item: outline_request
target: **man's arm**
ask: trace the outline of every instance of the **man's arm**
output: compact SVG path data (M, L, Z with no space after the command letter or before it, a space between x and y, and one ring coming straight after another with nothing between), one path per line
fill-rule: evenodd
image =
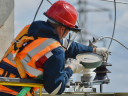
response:
M44 73L43 77L44 83L44 87L47 92L51 94L61 94L65 89L66 84L71 76L72 76L73 72L70 68L65 68L64 70L65 65L64 60L65 62L65 57L63 49L60 47L58 48L57 48L52 51L53 55L45 62L44 67Z
M87 46L84 45L73 41L72 42L69 48L68 47L68 51L67 49L65 53L66 54L66 58L75 58L77 54L89 52L93 52L93 47ZM64 46L66 49L68 45L68 40L67 39L63 39L61 42L62 46Z

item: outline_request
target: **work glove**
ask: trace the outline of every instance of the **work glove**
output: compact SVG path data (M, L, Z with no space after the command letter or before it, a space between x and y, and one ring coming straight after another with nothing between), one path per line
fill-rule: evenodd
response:
M108 49L106 48L97 48L96 47L95 52L100 55L104 55L105 53L109 53Z
M78 63L81 63L77 60L73 60L68 66L70 68L72 68L70 69L74 72L72 73L77 73L81 72L84 68L85 67L81 64Z

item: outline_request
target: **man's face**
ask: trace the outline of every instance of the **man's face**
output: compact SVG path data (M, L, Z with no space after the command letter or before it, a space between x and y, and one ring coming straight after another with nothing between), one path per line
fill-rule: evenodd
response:
M62 39L68 34L69 30L70 29L66 29L65 34L64 31L62 35L64 35L60 38Z
M57 31L59 36L61 40L68 34L69 30L68 28L67 30L64 26L61 26L57 28ZM65 28L66 30L65 32Z

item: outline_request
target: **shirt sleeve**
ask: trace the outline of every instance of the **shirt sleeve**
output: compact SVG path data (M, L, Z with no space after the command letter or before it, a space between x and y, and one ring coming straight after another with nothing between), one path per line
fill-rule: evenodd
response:
M65 55L63 49L61 48L57 48L52 51L53 55L45 62L44 67L44 73L43 77L44 83L44 87L47 92L54 95L55 94L60 94L64 92L65 88L66 85L69 79L72 75L73 73L71 69L69 68L65 68L65 62L64 64L65 59Z
M66 58L76 58L76 55L83 53L89 52L93 52L93 47L87 46L76 42L72 41L71 45L69 45L68 44L68 40L66 39L62 39L64 40L61 40L62 47L63 45L66 49L67 47L68 46L69 46L68 50L66 50L65 54Z

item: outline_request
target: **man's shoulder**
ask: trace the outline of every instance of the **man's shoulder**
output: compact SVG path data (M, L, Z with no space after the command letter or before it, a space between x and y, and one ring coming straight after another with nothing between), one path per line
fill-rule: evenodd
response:
M49 57L48 63L50 59L51 62L52 61L57 61L58 62L64 59L65 58L65 54L63 48L59 47L56 48L51 51L52 55L50 58ZM54 63L55 63L56 62L54 62Z
M35 21L30 24L30 27L35 27L36 26L40 27L48 24L47 23L47 22L39 20L37 21Z
M32 24L35 23L41 23L46 21L39 20L37 21L32 22Z
M62 46L58 47L52 50L52 52L54 55L63 54L64 54L64 51L62 47L60 47Z

